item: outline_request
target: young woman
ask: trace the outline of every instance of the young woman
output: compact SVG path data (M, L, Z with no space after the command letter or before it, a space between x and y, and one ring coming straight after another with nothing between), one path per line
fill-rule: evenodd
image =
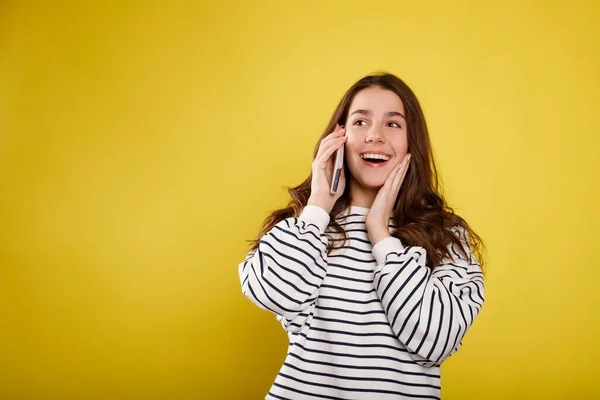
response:
M423 113L416 96L403 81L391 74L376 74L364 78L355 83L342 98L316 148L311 175L300 185L290 190L292 199L286 208L273 212L266 220L248 256L238 267L244 295L258 306L276 314L289 336L290 344L286 359L266 399L440 399L440 364L461 347L461 341L483 304L484 294L480 238L446 203L440 192L429 136ZM334 154L344 145L345 159L338 191L332 195L330 190Z

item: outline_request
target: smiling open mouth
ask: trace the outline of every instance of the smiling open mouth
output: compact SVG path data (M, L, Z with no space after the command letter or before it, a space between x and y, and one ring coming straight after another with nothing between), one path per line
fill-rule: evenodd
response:
M367 153L363 153L365 154L361 154L361 158L366 162L370 164L383 164L387 162L391 157L387 155L379 154Z

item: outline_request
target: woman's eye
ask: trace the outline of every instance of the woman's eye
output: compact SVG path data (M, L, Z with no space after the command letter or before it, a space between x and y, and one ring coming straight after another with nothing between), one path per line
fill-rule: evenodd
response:
M357 120L354 122L354 126L355 125L363 126L363 123L366 124L366 121L362 120Z
M392 127L397 128L401 128L401 127L398 123L394 122L390 122L389 125Z

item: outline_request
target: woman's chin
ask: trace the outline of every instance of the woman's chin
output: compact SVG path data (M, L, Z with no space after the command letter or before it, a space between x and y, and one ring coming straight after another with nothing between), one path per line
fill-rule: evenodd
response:
M369 179L357 179L357 181L362 188L368 190L378 190L384 185L385 179L379 179L371 178Z
M381 183L374 183L369 185L365 185L366 188L369 189L377 190L381 189L381 188L384 184L384 182L379 182Z

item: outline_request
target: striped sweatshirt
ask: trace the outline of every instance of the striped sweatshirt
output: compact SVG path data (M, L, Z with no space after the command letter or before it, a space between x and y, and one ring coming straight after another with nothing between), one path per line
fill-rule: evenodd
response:
M399 239L392 237L384 238L373 247L368 238L365 222L369 209L352 206L337 220L350 237L343 247L327 254L329 214L318 206L306 206L299 218L288 218L278 223L261 239L257 250L250 252L238 269L243 293L256 305L275 314L288 334L289 346L286 359L265 399L440 399L440 364L460 348L463 337L482 307L484 296L484 283L482 271L470 249L464 228L452 229L460 238L469 257L465 257L450 244L451 257L432 270L426 266L426 250L418 246L404 247ZM390 218L390 233L395 228Z

